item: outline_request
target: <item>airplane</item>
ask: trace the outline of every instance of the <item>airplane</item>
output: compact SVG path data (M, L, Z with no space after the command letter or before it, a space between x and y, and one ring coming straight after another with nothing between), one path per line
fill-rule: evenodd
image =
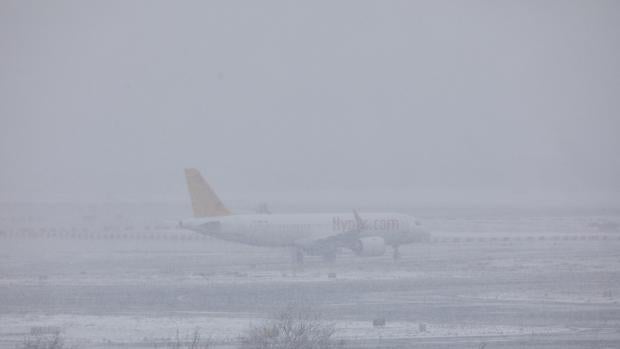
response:
M387 245L392 247L394 260L400 259L399 245L430 241L430 234L422 228L419 220L409 215L394 213L365 213L361 215L355 210L351 213L260 214L243 214L233 215L196 168L185 169L185 177L192 204L193 218L179 221L179 227L219 239L250 245L268 247L287 247L292 249L294 261L298 264L303 264L304 255L321 256L328 261L333 261L341 248L351 249L356 255L363 257L381 256L385 254Z

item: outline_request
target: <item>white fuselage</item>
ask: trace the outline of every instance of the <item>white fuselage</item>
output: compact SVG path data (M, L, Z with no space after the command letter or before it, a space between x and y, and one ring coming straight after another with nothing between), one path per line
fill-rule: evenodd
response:
M340 213L334 214L321 213L317 214L265 214L233 215L190 219L180 222L183 227L200 233L222 239L251 245L280 247L287 246L297 246L301 247L310 246L319 241L353 233L360 238L373 236L383 238L386 245L397 245L427 240L428 235L419 225L419 221L410 216L396 213L364 213L358 221L352 213Z

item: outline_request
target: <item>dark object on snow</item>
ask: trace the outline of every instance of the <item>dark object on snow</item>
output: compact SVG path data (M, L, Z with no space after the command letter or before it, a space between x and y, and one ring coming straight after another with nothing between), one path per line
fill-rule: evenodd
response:
M386 323L386 319L384 318L375 318L377 319L373 319L373 327L385 327Z

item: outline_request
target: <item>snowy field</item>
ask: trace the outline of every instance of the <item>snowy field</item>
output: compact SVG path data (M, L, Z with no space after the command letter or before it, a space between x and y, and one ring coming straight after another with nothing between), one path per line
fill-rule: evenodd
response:
M511 225L527 219L477 219L480 228L489 222L501 228L498 237L512 229L517 234L533 235L534 239L511 240L493 239L412 245L402 248L403 259L395 262L389 256L361 259L345 252L331 265L311 256L303 269L291 267L289 251L247 247L213 240L189 241L140 240L0 239L0 348L13 348L32 332L42 328L59 328L68 342L80 348L150 347L174 339L177 333L188 337L196 328L216 346L232 347L249 327L261 323L290 303L313 308L336 327L336 337L343 340L347 347L410 347L415 344L427 348L477 348L484 343L493 343L486 348L580 348L585 347L620 348L620 241L610 234L607 240L538 239L543 234L582 234L589 218L544 217L529 220L543 223L544 229L523 223L516 228ZM436 232L440 237L475 230L477 226L468 219L462 232L455 228ZM439 217L429 221L437 227L458 226L454 219L443 222ZM373 328L372 319L386 319L386 327ZM562 231L567 222L580 222L578 226ZM493 236L491 229L477 229L488 236Z

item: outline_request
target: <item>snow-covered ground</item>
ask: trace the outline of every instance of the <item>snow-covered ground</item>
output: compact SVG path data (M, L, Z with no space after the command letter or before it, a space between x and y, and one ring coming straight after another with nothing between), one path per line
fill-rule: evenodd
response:
M58 328L68 342L79 344L138 343L153 343L171 341L175 339L178 333L181 338L188 337L197 329L203 338L208 338L215 343L234 343L250 328L269 320L257 317L226 317L226 314L218 313L210 316L206 314L186 316L162 317L126 315L121 316L71 315L64 314L50 315L0 315L0 337L7 339L13 337L18 340L29 334L33 328ZM388 323L383 327L373 327L372 322L366 321L335 321L336 338L340 339L361 341L370 339L437 338L477 336L494 336L575 333L580 329L551 326L526 327L501 325L493 326L469 325L453 325L424 323L425 329L421 332L419 323L397 321ZM240 314L227 314L235 316Z
M82 348L120 343L149 345L174 339L178 333L186 337L198 328L204 337L219 343L234 343L250 326L259 324L288 304L310 305L336 326L336 337L354 343L382 340L439 340L443 343L479 343L481 338L508 338L516 343L540 335L557 341L559 349L585 333L604 334L613 341L620 340L620 242L616 239L600 240L523 238L506 240L503 236L525 231L529 234L565 234L557 228L568 226L566 234L578 234L590 219L586 217L556 219L552 217L519 219L514 217L460 221L435 217L429 224L454 228L437 234L459 234L459 242L419 244L402 247L402 260L395 262L390 256L362 259L347 253L339 256L334 264L326 264L320 258L309 257L303 270L290 265L290 251L249 247L216 241L111 240L0 239L0 347L13 348L36 328L59 328L66 339ZM467 231L479 227L503 228L495 235L491 229L482 229L469 240L461 239ZM386 327L375 328L372 324L374 318L386 318Z

